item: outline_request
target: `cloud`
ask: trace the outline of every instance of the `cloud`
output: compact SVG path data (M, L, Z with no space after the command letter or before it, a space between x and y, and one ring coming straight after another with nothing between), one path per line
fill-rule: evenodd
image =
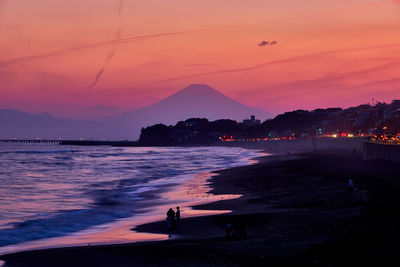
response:
M270 46L277 45L277 41L260 41L262 42L258 43L258 46L262 47L266 46Z

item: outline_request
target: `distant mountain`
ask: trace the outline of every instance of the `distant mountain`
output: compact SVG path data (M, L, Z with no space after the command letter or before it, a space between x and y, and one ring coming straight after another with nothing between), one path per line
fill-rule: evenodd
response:
M251 115L254 115L263 121L271 116L264 110L247 106L232 99L226 96L214 89L206 85L198 84L193 84L157 103L143 109L140 111L151 115L152 112L155 112L159 118L162 118L164 123L172 123L192 117L197 117L206 118L210 120L223 119L232 119L238 121L240 121Z
M93 120L78 120L57 118L47 113L39 114L30 114L15 110L0 109L0 138L10 138L14 137L21 138L50 138L77 139L82 138L86 139L90 138L97 139L104 138L116 140L135 140L139 137L141 128L158 123L168 124L174 124L179 121L194 117L199 118L206 118L210 120L225 119L231 119L240 121L253 114L262 121L270 117L266 111L250 107L240 103L220 93L214 89L206 85L198 84L193 84L174 94L152 105L126 113L106 118Z
M118 121L131 128L130 132L137 132L140 128L152 125L157 123L161 123L169 125L188 118L206 118L210 120L225 119L231 119L241 121L251 115L255 115L259 119L263 121L271 117L270 114L263 110L247 106L232 99L222 94L216 90L206 85L200 84L193 84L162 100L152 105L123 114L112 117L112 121Z
M64 139L95 138L97 139L109 136L113 134L112 129L110 129L110 123L107 125L99 122L57 118L48 113L36 114L32 114L10 109L0 109L0 138L5 139L13 138L22 139L33 139L37 138L44 139L57 139L60 137Z

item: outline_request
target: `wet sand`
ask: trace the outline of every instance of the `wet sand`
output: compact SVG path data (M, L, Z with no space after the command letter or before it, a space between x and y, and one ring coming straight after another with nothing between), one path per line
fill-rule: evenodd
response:
M400 237L400 193L400 164L381 161L362 161L361 155L339 150L332 152L315 152L279 155L261 158L257 164L218 171L219 175L211 178L210 182L212 194L239 194L244 195L237 199L219 201L195 207L196 209L225 210L233 210L233 213L184 219L186 211L182 210L182 220L180 226L171 233L168 232L164 221L140 225L134 231L164 234L172 234L171 239L166 241L126 244L122 245L94 246L43 250L17 253L3 256L0 259L6 261L5 266L193 266L236 266L342 266L352 264L356 266L395 266L397 261L397 249ZM247 235L245 240L225 240L225 225L239 220L245 222ZM346 184L351 177L358 188L356 192L349 189Z

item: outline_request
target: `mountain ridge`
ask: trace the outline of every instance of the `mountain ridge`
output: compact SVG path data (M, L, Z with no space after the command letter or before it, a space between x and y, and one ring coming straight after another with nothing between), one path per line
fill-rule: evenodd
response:
M166 112L166 114L158 114L160 119L160 123L172 124L190 117L199 117L206 118L210 120L221 119L228 119L241 120L253 114L263 120L269 118L270 114L266 111L261 109L250 107L235 100L204 84L192 84L157 102L151 105L119 115L113 117L121 117L131 116L135 113L137 113L149 115L149 110L162 111ZM169 119L165 117L173 115L174 119ZM188 106L184 104L188 102ZM153 118L147 117L151 120Z
M250 107L239 102L225 95L205 84L192 84L161 100L151 105L125 113L101 119L91 120L80 120L74 119L58 118L46 112L39 114L32 114L19 111L11 115L10 110L0 109L0 138L11 138L16 136L22 138L30 137L31 138L52 138L77 139L81 138L88 139L92 138L100 139L104 138L116 140L135 140L139 137L141 128L157 123L161 123L170 125L191 117L206 118L210 120L225 119L241 120L251 115L256 115L259 119L264 120L271 117L266 111Z

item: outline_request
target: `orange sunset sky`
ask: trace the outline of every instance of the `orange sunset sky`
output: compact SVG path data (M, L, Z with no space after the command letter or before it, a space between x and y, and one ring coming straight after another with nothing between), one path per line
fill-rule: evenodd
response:
M61 117L86 118L131 110L151 104L193 83L204 83L245 104L264 109L274 114L295 109L312 109L320 107L346 107L369 102L373 99L389 102L393 99L400 99L400 1L348 0L325 1L317 0L145 0L141 1L131 0L0 0L0 108L12 108L37 113L46 111ZM260 41L277 41L276 45L259 46Z

